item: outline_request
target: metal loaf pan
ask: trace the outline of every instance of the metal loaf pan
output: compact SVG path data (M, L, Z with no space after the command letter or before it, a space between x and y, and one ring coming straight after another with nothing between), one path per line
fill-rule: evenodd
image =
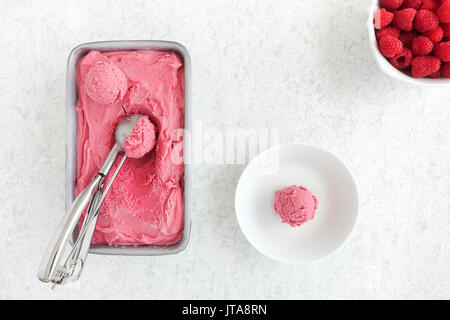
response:
M65 168L65 210L68 211L75 197L76 167L76 157L77 119L76 106L78 98L76 79L76 69L79 60L92 50L102 51L143 50L156 50L174 52L182 58L184 63L185 87L185 128L188 132L192 132L191 123L191 63L189 54L185 47L177 42L145 40L131 41L126 40L122 41L111 41L84 43L74 48L69 55L67 66L66 85L66 121ZM184 170L184 200L185 204L183 238L176 244L163 246L159 245L134 245L128 246L118 245L114 246L104 245L91 245L89 252L98 254L117 255L160 255L175 254L181 252L187 245L189 241L191 226L191 173L190 166L185 161ZM190 143L184 144L184 154L190 154ZM79 230L75 230L72 240L72 244Z

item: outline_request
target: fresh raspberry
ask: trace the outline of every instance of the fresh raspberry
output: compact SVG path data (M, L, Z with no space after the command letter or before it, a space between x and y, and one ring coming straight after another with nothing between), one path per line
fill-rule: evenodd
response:
M428 78L436 79L441 77L440 72L440 70L437 71L429 75Z
M417 10L421 7L422 3L422 1L420 0L404 0L404 1L401 7L399 8L403 9L408 8L412 8Z
M387 58L391 58L397 55L402 53L403 47L403 45L401 41L395 37L388 35L383 37L382 37L379 42L379 46L381 54Z
M434 29L426 32L423 34L430 39L433 43L437 43L441 41L443 38L444 34L443 29L439 26Z
M392 10L394 10L398 8L402 5L403 1L404 0L380 0L381 5L387 9Z
M446 78L450 78L450 62L447 62L441 67L440 72L441 76Z
M411 31L413 28L413 22L417 12L417 10L410 8L406 8L408 9L403 9L395 12L394 14L393 25L400 29L401 30L407 31Z
M433 45L432 41L428 38L424 36L418 36L412 40L411 47L412 54L416 56L424 55L428 55L433 49Z
M446 41L448 42L442 42L437 44L434 51L434 56L444 62L449 62L450 60L450 41Z
M418 78L425 77L439 70L441 63L441 62L438 58L430 56L418 56L413 59L411 63L412 67L412 77L414 78Z
M422 9L418 11L417 12L417 13L414 20L414 27L417 31L421 32L425 32L433 29L437 27L439 23L439 20L435 13L431 11Z
M448 1L444 1L446 2L443 2L437 11L437 14L439 18L440 22L445 23L449 23L450 21L450 2Z
M381 29L387 26L392 22L394 15L394 14L390 12L383 8L382 7L374 16L374 25L376 29Z
M420 9L430 10L431 11L435 11L439 8L440 4L440 0L422 0L422 5Z
M446 38L450 37L450 23L441 23L440 26L443 30L444 36Z
M389 35L394 36L394 37L398 38L400 34L400 30L397 28L393 26L389 26L387 27L376 31L376 36L377 40L384 36Z
M400 70L404 69L410 66L413 57L411 52L412 51L406 48L403 48L402 53L394 57L389 59L389 62L396 68Z
M401 32L399 36L398 37L401 42L402 42L404 47L410 48L413 39L418 36L418 33L414 32L416 31L411 31L409 32Z

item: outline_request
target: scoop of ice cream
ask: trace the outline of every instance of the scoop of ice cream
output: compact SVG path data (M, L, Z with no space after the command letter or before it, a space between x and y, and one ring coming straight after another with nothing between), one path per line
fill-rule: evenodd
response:
M283 223L288 223L293 227L302 225L304 223L314 218L315 212L318 202L315 196L305 187L293 185L285 188L275 193L275 200L274 207L275 211L281 218Z
M102 104L111 104L120 100L123 98L127 91L127 79L125 75L116 65L102 61L91 66L86 76L85 83L86 94L93 100Z
M127 139L124 144L125 152L127 157L131 158L138 159L142 157L153 149L156 143L156 129L152 122L146 116L142 116L138 121L131 134Z

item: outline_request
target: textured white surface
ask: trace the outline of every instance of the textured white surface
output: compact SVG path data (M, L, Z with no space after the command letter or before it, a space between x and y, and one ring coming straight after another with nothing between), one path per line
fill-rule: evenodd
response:
M368 0L290 1L103 1L31 1L1 0L0 5L0 102L0 136L3 144L0 159L0 298L396 298L450 298L450 105L450 90L414 87L391 79L378 70L370 54L366 26ZM162 39L178 41L187 47L192 57L194 118L222 130L230 127L279 128L280 142L299 141L317 144L340 156L353 171L359 185L361 201L357 225L346 244L332 256L314 263L300 266L283 265L262 256L246 242L237 225L233 204L235 184L243 167L230 165L195 166L193 174L193 224L191 242L185 251L176 256L142 257L90 256L80 283L53 291L37 280L36 271L43 252L64 210L64 120L65 64L71 48L82 42L114 39Z

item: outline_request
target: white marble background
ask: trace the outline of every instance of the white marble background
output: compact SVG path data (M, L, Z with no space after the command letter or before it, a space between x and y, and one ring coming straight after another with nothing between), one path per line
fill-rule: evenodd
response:
M450 298L450 89L432 89L416 87L393 80L380 72L370 54L365 25L369 0L235 1L168 1L130 0L34 1L0 0L0 138L2 142L0 165L0 298L150 298ZM193 224L191 240L187 249L179 255L160 257L124 257L91 255L81 280L76 284L52 291L35 277L44 250L64 210L64 107L66 58L73 47L84 42L113 39L163 39L177 41L187 46L192 58L194 117L222 130L230 127L279 128L280 142L299 141L317 144L337 154L352 168L359 184L361 201L358 224L346 244L333 255L317 262L299 266L284 265L270 260L254 250L241 233L236 221L233 204L235 185L243 167L228 165L195 166L193 174Z

